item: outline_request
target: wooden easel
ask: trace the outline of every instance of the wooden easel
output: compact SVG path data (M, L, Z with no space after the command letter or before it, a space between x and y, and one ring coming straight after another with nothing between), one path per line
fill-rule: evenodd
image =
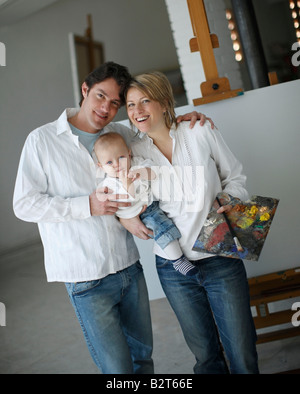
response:
M195 106L239 96L243 94L243 89L231 90L229 81L227 77L220 78L218 72L213 49L219 47L219 43L218 38L215 34L211 34L209 28L204 2L204 0L187 0L193 31L195 37L190 40L190 46L191 52L199 51L200 53L203 65L206 81L202 83L200 87L203 96L204 97L192 100Z
M91 69L91 71L95 68L95 64L94 45L93 29L92 22L92 17L89 13L87 16L88 27L87 27L85 36L86 36L88 48L89 48L89 57Z
M93 71L98 66L103 63L104 58L103 51L103 45L99 42L95 41L93 35L93 31L92 16L88 13L87 18L88 25L85 32L85 36L81 36L75 35L74 38L75 42L75 46L79 49L79 48L84 49L84 55L86 58L86 64L82 73L84 78L88 73Z

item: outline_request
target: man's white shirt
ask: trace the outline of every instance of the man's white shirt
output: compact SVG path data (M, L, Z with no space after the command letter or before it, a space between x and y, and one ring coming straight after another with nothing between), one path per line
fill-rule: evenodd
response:
M103 216L93 217L90 212L89 195L96 190L100 180L96 178L99 174L96 161L79 141L77 136L73 135L67 119L74 116L78 110L74 109L66 109L58 120L38 128L30 133L23 148L16 181L13 203L15 215L25 221L37 223L44 247L46 272L48 281L71 282L79 282L100 279L108 275L124 269L136 262L139 258L139 253L132 237L119 222L115 216ZM134 137L132 131L119 123L111 123L103 129L103 133L113 131L121 133L129 145Z

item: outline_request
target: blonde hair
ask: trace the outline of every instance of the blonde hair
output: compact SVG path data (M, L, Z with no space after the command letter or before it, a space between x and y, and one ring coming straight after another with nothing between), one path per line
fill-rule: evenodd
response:
M163 73L159 72L148 73L142 74L134 78L128 87L127 91L133 87L139 90L143 93L150 99L154 101L159 102L161 106L166 108L164 115L165 123L168 128L171 128L174 122L176 126L176 117L174 108L175 106L175 102L171 85L167 78Z
M129 148L128 147L125 140L119 133L113 132L109 132L99 136L94 145L94 150L97 156L97 154L96 149L107 149L108 146L117 141L122 141L127 148Z

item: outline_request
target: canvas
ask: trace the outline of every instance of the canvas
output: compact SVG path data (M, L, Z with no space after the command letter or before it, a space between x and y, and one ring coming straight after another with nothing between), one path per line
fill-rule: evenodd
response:
M194 245L193 250L228 257L245 259L246 260L258 261L260 255L271 226L279 201L278 199L268 197L256 196L252 196L250 201L236 203L231 211L227 215L233 229L244 251L239 252L236 246L231 232L223 215L217 213L219 205L215 202L208 216Z

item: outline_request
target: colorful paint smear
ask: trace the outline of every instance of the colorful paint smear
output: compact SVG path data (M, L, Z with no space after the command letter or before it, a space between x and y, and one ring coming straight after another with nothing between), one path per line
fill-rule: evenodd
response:
M241 258L247 260L258 261L267 236L279 202L278 199L253 195L250 201L236 203L231 211L227 215L234 230L244 250L243 252L238 252L235 245L231 234L222 214L217 213L218 206L214 204L194 245L192 250L235 258Z

